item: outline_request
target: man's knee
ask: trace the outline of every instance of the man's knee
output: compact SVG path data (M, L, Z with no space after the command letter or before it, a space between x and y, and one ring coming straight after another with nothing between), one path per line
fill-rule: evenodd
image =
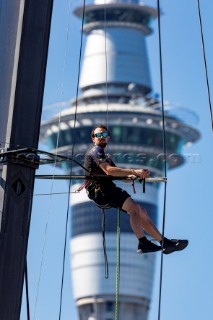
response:
M129 198L125 201L125 202L122 208L123 209L129 213L129 214L133 214L136 215L141 214L142 211L145 215L146 214L146 210L144 208L140 208L142 207L136 202L133 199Z
M131 215L140 215L140 207L137 203L133 201L133 202L129 208L128 213Z
M146 209L142 207L141 208L140 207L141 211L144 215L148 216L147 213Z
M148 219L149 219L146 209L140 206L138 203L134 202L134 206L133 204L132 207L130 209L129 213L132 215L140 215L142 218L147 220Z

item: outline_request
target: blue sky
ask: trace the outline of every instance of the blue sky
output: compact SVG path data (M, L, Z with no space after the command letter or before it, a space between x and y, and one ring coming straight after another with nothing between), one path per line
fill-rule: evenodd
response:
M168 173L166 220L165 233L170 237L189 238L190 244L187 250L164 257L161 320L168 320L211 319L213 315L212 307L213 285L212 231L213 217L212 203L213 195L212 187L213 175L212 170L213 148L213 138L211 127L208 102L197 8L197 0L165 0L160 1L163 13L161 19L164 90L164 99L175 105L190 109L198 115L200 121L196 125L202 136L199 142L190 147L184 149L183 153L188 160L184 166ZM65 222L68 199L68 195L46 196L39 196L38 194L54 192L67 192L68 188L66 182L36 181L29 242L28 255L29 288L31 311L31 317L39 320L58 319L60 287L62 264ZM76 85L80 38L80 22L72 16L68 22L69 0L55 0L50 43L44 99L44 107L56 102L69 100L76 96ZM213 11L213 2L209 0L200 0L211 94L213 90L213 47L212 43L213 35L212 21ZM147 44L153 88L154 92L160 93L159 56L157 26L157 20L153 24L154 33L147 38ZM69 264L69 248L67 247L65 275L65 283L63 296L62 319L67 319L77 320L72 294ZM149 319L156 320L158 312L159 274L160 261L158 258L156 266L155 284ZM160 192L159 211L159 226L161 229L161 222L163 203L163 187ZM39 173L52 173L55 168L48 166L39 168ZM27 319L24 298L21 319ZM82 1L71 1L71 11L76 5L81 5ZM155 7L156 1L146 0L145 3ZM42 251L45 243L41 275L40 270ZM68 24L69 28L67 47L66 40ZM37 289L40 274L39 291ZM47 117L48 113L44 111L44 116ZM196 161L188 161L192 157ZM65 52L67 57L65 65Z

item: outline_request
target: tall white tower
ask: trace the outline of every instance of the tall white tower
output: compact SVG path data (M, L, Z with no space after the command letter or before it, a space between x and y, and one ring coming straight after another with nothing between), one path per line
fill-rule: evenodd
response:
M85 14L84 31L87 37L80 82L81 94L77 100L78 107L75 134L75 156L77 160L82 161L85 153L91 144L90 134L93 127L98 124L106 124L108 119L111 141L108 151L113 157L118 166L136 168L144 167L149 169L153 176L162 176L163 164L161 155L163 151L162 144L162 117L160 105L156 99L149 97L152 90L148 64L145 37L151 33L150 23L157 15L156 9L140 4L135 0L96 0L93 4L85 6ZM101 229L101 211L87 197L84 190L79 194L73 195L71 208L72 224L70 247L71 269L74 296L79 313L79 320L114 320L115 298L116 231L116 209L111 209L106 211L106 238L109 267L109 279L105 279ZM120 279L119 312L121 320L146 320L148 316L149 305L151 300L155 263L155 254L148 254L138 255L136 251L138 242L130 227L129 218L124 212L121 216ZM176 117L166 113L166 146L168 155L168 169L182 165L184 160L180 153L183 145L187 143L194 143L199 137L199 133ZM42 131L51 150L56 146L57 133L60 129L58 153L67 153L72 143L72 136L74 111L72 107L62 112L60 128L56 126L57 122L56 117L43 124ZM131 185L125 184L123 187L140 203L146 208L153 221L157 223L158 184L147 184L145 193L143 195L140 184L135 185L138 193L134 194ZM83 14L83 7L75 9L75 14L80 18ZM76 166L73 170L77 173L82 173L80 168ZM72 188L78 189L78 182Z

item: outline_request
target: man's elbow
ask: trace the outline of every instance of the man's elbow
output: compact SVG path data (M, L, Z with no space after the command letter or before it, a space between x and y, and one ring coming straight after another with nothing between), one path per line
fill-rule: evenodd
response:
M106 166L104 165L100 165L100 167L104 172L106 175L110 175L111 174L110 171L111 167L107 165Z

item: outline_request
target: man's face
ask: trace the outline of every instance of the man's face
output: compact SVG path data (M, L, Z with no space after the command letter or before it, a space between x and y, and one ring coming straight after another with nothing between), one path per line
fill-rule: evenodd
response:
M96 128L94 132L94 137L92 137L92 141L96 144L94 145L101 146L103 148L105 148L110 139L110 136L109 136L107 131L105 129L101 128Z

